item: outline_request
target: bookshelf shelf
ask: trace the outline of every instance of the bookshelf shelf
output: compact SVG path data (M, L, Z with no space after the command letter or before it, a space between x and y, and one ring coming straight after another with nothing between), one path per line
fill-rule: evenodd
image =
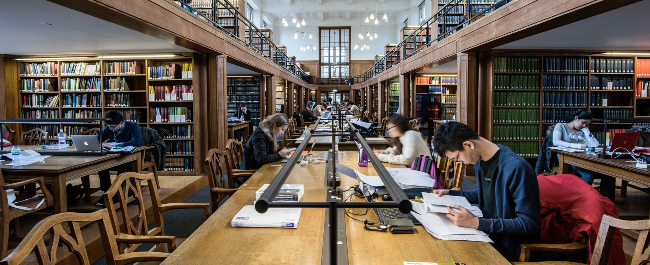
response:
M104 109L146 109L149 107L143 106L129 106L125 107L104 107Z
M542 74L547 75L587 75L590 73L586 72L542 72Z
M493 108L498 108L515 109L539 109L539 106L493 106Z
M503 74L520 75L530 75L541 74L541 72L494 72L494 74Z
M493 89L493 91L497 91L514 92L538 92L541 90L537 89ZM546 91L545 89L544 91Z
M186 141L191 141L189 140L193 141L195 139L193 138L163 138L163 140L168 140L172 141L170 140Z
M95 106L81 107L70 107L62 106L62 109L101 109L102 107Z
M40 92L24 91L20 91L20 93L31 94L59 94L59 92L57 91L52 91Z
M598 73L592 72L589 74L594 75L634 75L634 73Z
M574 106L570 107L558 106L542 106L542 108L547 109L583 109L589 107L587 106Z
M106 90L102 92L107 93L145 93L148 91L144 90L136 90L120 91L109 91L111 90L107 91Z
M176 101L147 101L151 104L160 103L192 103L195 101L191 100L178 100Z
M634 107L632 106L591 106L588 108L595 109L619 109L621 108L626 109L630 109Z
M86 93L100 93L103 91L61 91L61 94L70 94L77 93L75 94Z
M105 74L102 76L109 77L142 77L147 75L145 74Z
M589 91L596 92L634 92L634 90L628 90L616 89L610 90L596 89L592 89Z
M151 82L157 82L174 81L191 81L194 79L149 79L146 81Z
M57 107L22 107L22 109L60 109Z
M74 78L75 77L101 77L101 75L60 75L60 77Z

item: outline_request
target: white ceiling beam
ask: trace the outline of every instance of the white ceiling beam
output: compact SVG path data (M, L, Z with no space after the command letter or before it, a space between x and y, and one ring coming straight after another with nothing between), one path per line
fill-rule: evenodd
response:
M349 21L351 17L351 13L350 12L346 12L345 15L345 21Z
M320 22L323 22L324 20L324 13L322 12L318 12L318 14Z

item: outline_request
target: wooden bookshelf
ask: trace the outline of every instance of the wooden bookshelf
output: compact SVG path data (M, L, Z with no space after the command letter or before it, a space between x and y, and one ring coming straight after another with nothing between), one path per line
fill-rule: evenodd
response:
M276 113L283 113L287 114L287 110L286 105L287 105L286 98L287 98L286 91L285 82L283 81L278 80L276 83Z
M38 59L19 61L18 89L22 103L20 110L20 118L102 118L108 111L115 110L123 114L125 120L136 122L141 126L154 128L161 134L168 146L168 155L185 155L182 160L168 160L168 165L175 164L183 166L168 167L167 171L176 175L193 174L194 169L202 169L201 158L204 154L195 154L194 149L194 142L200 140L200 136L193 135L194 120L191 115L196 103L191 96L193 81L193 58L191 54L182 54L180 58L161 59L157 58L143 58L133 59L128 57L111 59L64 59L53 61L46 61ZM51 142L55 142L59 129L63 129L66 135L76 135L85 130L99 127L92 124L54 124L50 125L32 124L23 124L17 129L25 131L35 128L41 128L47 130ZM150 67L176 65L171 72L178 75L167 78L159 78L151 75ZM169 109L175 109L171 113L178 113L174 120L164 122L156 120L155 113L167 115ZM42 69L45 64L53 66L51 71L27 72L31 65L41 65L32 69ZM80 69L89 69L90 64L97 69L92 73ZM157 98L151 93L163 91L162 97ZM166 98L167 92L173 92L175 97ZM50 97L56 97L56 101L47 102ZM185 91L176 90L184 87Z
M402 48L402 52L407 55L412 54L416 51L425 47L426 44L431 40L430 33L431 29L423 29L415 34L414 38L409 40ZM406 40L409 36L417 31L420 27L404 27L400 30L401 34L400 37L400 41Z
M238 110L240 104L244 104L251 113L251 126L258 126L262 116L262 110L263 105L261 100L264 89L260 81L260 76L228 76L227 85L227 102L228 104L227 109L228 117L233 117Z
M499 0L466 0L464 1L460 1L458 5L449 7L452 10L449 10L446 16L441 16L434 24L433 28L437 28L437 34L439 35L446 31L455 29L460 23L463 23L463 18L467 15L471 18L479 14L479 13L495 4ZM434 14L444 7L451 0L437 0L438 4L432 6L432 14ZM468 4L469 1L471 1L471 10L467 10ZM478 16L475 20L479 18Z
M457 110L456 106L457 78L456 74L426 74L424 75L416 75L415 80L416 98L415 111L417 115L420 111L420 103L423 99L423 97L430 97L429 116L431 119L438 120L453 120Z
M264 41L258 34L250 34L250 30L246 28L245 33L245 40L250 43L251 47L257 49L259 54L264 55L262 56L270 57L271 52L269 43ZM259 29L259 32L264 36L270 41L273 42L273 31L270 29Z
M644 80L636 75L639 73L638 58L633 56L593 55L588 52L575 52L568 56L563 53L528 54L513 56L502 51L494 51L490 98L492 107L489 130L489 139L496 141L509 141L507 145L518 149L521 154L532 158L536 157L548 127L564 121L570 115L580 110L590 111L594 117L612 119L641 117L650 113L650 109L642 103L646 98L639 97ZM601 144L605 140L602 124L593 122L589 127ZM537 145L533 147L529 144L517 146L512 144L523 141L532 141L521 137L532 137L531 132L535 128ZM608 129L617 130L628 129L632 124L608 123ZM526 119L534 123L533 127L512 122L520 122Z
M397 113L398 109L399 109L400 85L399 83L389 83L388 88L388 112L389 112L388 116Z
M384 58L386 58L385 61L385 67L388 68L392 67L395 64L399 61L401 53L399 50L395 51L393 54L389 55L390 51L397 47L399 45L395 44L389 44L385 46L385 53Z
M216 14L213 13L213 0L201 0L199 1L192 1L190 4L198 13L203 15L216 21L219 26L234 34L237 32L240 39L245 33L245 27L243 22L234 15L230 7L217 4ZM246 4L244 0L226 0L231 3L236 10L241 14L245 14L245 6Z

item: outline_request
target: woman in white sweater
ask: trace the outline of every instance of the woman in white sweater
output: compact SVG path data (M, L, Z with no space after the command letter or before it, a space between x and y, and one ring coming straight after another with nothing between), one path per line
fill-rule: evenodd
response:
M408 120L400 115L393 115L388 119L386 130L393 139L394 147L391 147L385 150L373 150L378 157L380 161L395 164L401 164L410 166L417 157L424 155L431 157L430 151L426 143L419 132L411 130Z

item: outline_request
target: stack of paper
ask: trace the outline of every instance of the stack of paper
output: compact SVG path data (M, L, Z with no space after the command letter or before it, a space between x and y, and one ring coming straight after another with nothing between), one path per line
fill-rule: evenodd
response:
M430 178L430 176L426 173L405 168L385 168L393 178L402 189L413 188L427 188L435 186L435 180ZM356 172L360 180L368 185L375 187L381 187L385 186L380 177L376 176L367 176L359 172Z
M423 193L423 202L426 208L427 212L434 213L448 213L447 206L451 207L454 211L460 212L460 210L452 207L454 206L457 205L461 206L465 208L476 217L482 217L482 211L478 207L470 205L466 198L461 196L456 196L444 195L439 198L437 194L429 193Z
M44 156L39 153L32 150L21 150L20 155L20 165L17 166L29 165L36 162L42 161L46 158L51 157L49 156L50 155ZM13 158L11 154L12 153L10 153L2 155L4 156L11 159ZM13 161L12 163L7 164L5 165L13 166Z
M275 202L299 202L301 198L304 193L304 184L283 184L274 201ZM259 199L267 188L268 188L270 184L264 184L261 188L256 191L256 200L260 200Z
M254 205L245 205L233 218L231 222L231 227L256 227L279 228L297 228L300 219L302 208L269 208L267 212L263 214L259 213L255 210Z
M424 203L419 203L411 201L413 208L412 214L417 220L421 222L424 228L433 236L439 239L444 240L476 241L494 243L484 232L475 229L460 227L456 225L443 213L430 213L426 211L426 207Z

